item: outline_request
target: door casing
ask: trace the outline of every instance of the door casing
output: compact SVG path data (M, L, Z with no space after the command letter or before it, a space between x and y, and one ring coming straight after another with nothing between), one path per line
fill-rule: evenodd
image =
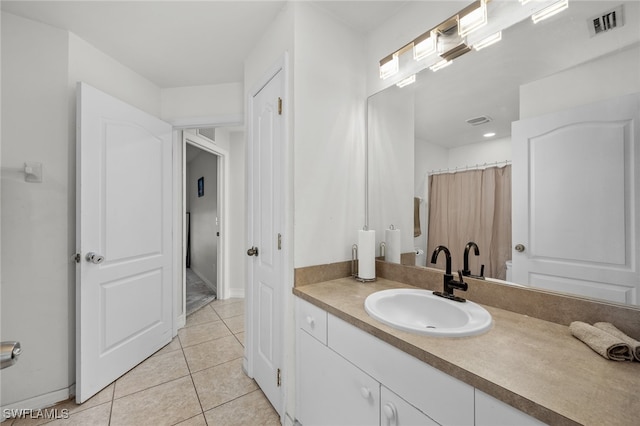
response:
M193 128L220 127L233 127L243 125L243 115L223 115L199 118L189 118L172 121L173 129L173 183L174 191L173 210L174 229L179 230L173 240L174 274L174 314L173 335L177 335L178 330L186 325L186 270L184 260L186 255L185 234L185 212L184 183L186 170L184 161L186 148L182 135L183 130ZM229 152L212 144L205 147L198 145L198 147L219 156L219 170L223 169L222 202L224 211L220 229L221 235L221 247L222 255L218 265L224 275L222 276L223 288L219 288L218 297L222 298L229 294L229 238L226 238L229 230L228 220L229 214Z

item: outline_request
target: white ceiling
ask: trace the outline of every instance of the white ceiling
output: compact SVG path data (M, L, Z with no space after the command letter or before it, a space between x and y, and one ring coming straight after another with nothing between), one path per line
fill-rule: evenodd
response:
M243 82L243 61L262 35L285 5L284 0L228 1L207 0L193 1L4 1L0 2L2 10L71 31L162 88ZM587 29L586 18L620 2L614 1L582 1L572 0L568 11L534 27L528 20L505 32L502 43L480 52L472 52L456 60L453 65L437 73L425 70L418 77L418 83L401 90L416 93L416 138L450 147L482 141L481 134L489 130L497 131L499 137L509 136L511 123L519 117L519 85L551 74L611 50L606 44L611 42L615 48L618 33L607 34L590 39ZM308 1L360 33L365 34L405 7L412 0L336 0L293 0ZM640 37L640 1L625 2L626 14L624 31L635 31L636 39ZM491 116L494 120L492 124L471 128L463 120L483 114Z
M59 1L1 1L1 10L70 31L153 82L162 88L242 82L244 59L286 3L282 0L234 1ZM318 7L360 32L365 33L402 7L406 0L386 1L311 1Z

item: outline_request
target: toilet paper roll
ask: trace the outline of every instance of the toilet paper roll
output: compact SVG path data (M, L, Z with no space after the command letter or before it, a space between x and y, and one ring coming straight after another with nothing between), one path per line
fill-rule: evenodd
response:
M358 235L358 278L369 280L371 279L375 279L375 230L359 230Z
M397 263L401 263L400 236L400 230L396 229L385 229L385 261L390 262Z

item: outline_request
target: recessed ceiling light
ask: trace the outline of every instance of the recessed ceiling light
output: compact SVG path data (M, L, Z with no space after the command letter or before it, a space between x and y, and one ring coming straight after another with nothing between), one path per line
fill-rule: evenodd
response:
M488 132L490 133L486 133L483 135L485 138L489 138L494 136L497 134L494 132Z

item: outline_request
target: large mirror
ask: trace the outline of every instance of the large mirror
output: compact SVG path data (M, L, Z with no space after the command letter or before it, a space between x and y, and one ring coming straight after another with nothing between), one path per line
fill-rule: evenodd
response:
M480 256L476 256L473 246L468 251L468 268L472 275L479 275L482 263L486 277L512 281L511 261L518 243L512 235L512 194L517 200L522 193L521 180L511 177L514 158L512 123L552 114L640 92L640 6L639 2L571 1L569 9L546 21L535 24L528 18L503 31L501 42L482 50L470 52L458 58L449 66L436 72L426 69L419 73L414 84L401 88L392 86L371 97L368 104L369 197L370 227L376 230L378 243L385 241L385 231L392 225L400 230L402 253L416 253L416 266L444 268L444 255L440 255L436 264L430 263L433 250L439 243L448 246L452 254L453 272L463 268L465 243L472 240L478 243ZM619 287L612 285L603 292L594 288L585 290L571 282L559 290L624 303L638 304L636 268L631 275L622 278L628 285ZM637 210L623 205L622 232L634 232L634 238L622 244L627 265L640 263L637 238ZM632 187L619 190L630 196L621 203L636 199L638 179L631 170L638 162L638 146L623 148L624 164L620 180L610 180ZM615 10L617 28L601 33L594 27L593 18ZM546 285L544 280L522 283L554 290L555 284ZM548 174L562 177L557 165L549 164ZM494 210L491 217L479 216L482 209ZM489 199L489 207L477 203ZM596 241L589 244L612 244L605 241ZM454 230L442 233L444 225ZM449 203L448 210L440 207Z

